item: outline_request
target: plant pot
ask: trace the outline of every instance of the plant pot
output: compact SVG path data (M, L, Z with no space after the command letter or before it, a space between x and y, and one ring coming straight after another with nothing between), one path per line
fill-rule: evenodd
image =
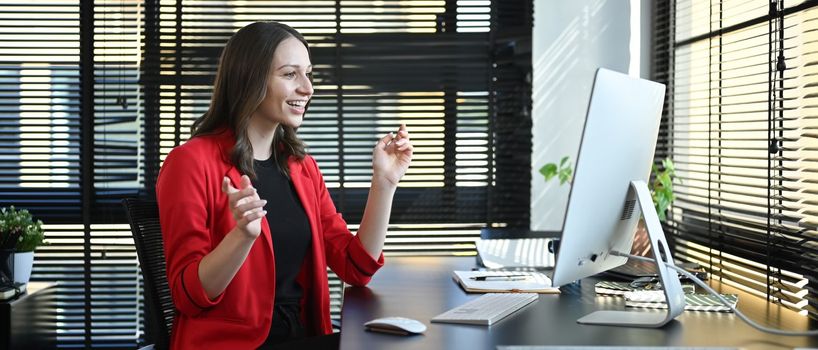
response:
M18 252L14 253L14 281L18 283L27 283L29 282L33 266L34 252Z

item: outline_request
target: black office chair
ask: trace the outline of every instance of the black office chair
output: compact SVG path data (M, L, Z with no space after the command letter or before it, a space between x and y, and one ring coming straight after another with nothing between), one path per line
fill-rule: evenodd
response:
M165 350L169 348L170 336L172 328L175 310L166 276L166 265L163 247L163 241L159 221L158 206L156 202L151 200L131 199L124 199L123 201L134 240L141 270L144 277L145 297L146 339L149 343L153 343L154 349Z

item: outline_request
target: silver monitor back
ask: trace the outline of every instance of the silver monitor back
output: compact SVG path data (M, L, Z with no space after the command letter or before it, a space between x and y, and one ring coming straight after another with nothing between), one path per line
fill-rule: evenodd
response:
M663 84L635 78L616 72L600 68L596 74L576 163L560 244L553 276L553 286L561 286L624 264L628 258L610 255L611 251L630 252L636 226L640 218L640 211L630 187L632 180L648 182L655 151L663 104L665 88Z

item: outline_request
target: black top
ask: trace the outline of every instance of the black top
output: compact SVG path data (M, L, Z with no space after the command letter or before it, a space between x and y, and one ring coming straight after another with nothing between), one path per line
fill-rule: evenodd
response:
M256 180L251 182L257 190L260 198L267 200L265 211L272 238L275 261L276 285L273 320L270 334L266 343L276 342L304 335L303 327L300 323L300 300L303 292L301 287L296 281L311 242L311 233L308 219L292 183L278 168L272 157L264 161L255 161Z

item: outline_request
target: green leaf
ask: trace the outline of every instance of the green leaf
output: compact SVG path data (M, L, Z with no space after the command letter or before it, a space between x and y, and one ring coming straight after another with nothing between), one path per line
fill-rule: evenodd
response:
M675 167L673 162L671 158L668 157L663 160L663 165L666 170L667 171L671 174L675 174Z
M559 167L554 163L548 163L539 169L539 171L544 177L546 182L550 180L556 176L558 176L560 181L560 185L566 184L566 182L570 183L573 171L572 171L569 157L565 155L560 161Z
M557 168L556 164L552 163L549 163L545 165L538 171L544 176L545 180L545 181L549 181L552 178L557 175Z
M669 207L676 198L673 187L673 183L677 181L675 173L675 166L671 158L667 157L661 161L662 170L659 170L659 163L652 164L652 180L649 184L652 199L657 212L661 221L666 220L666 214Z
M660 211L664 211L669 207L670 203L670 199L668 195L666 194L664 194L659 197L659 203Z
M560 184L562 185L571 180L572 172L573 171L569 168L564 168L559 171Z
M658 177L659 181L663 188L663 190L666 190L672 188L672 180L669 174L662 174L662 176Z
M667 221L666 220L666 212L664 211L657 211L658 217L660 221L661 222Z

